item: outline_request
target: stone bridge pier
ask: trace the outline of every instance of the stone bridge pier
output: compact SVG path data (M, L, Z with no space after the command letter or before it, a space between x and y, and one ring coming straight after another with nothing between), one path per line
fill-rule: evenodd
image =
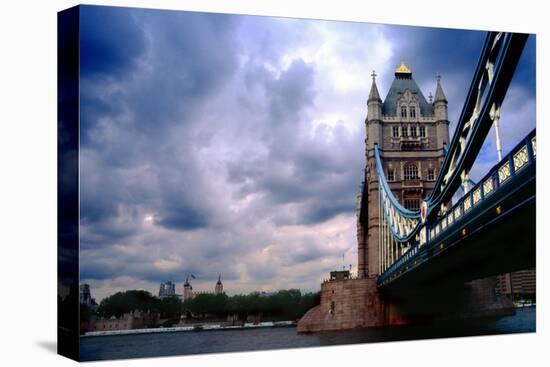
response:
M297 331L301 333L308 333L374 327L387 327L411 324L429 323L445 320L454 320L464 318L496 317L514 313L512 302L504 296L498 295L495 290L495 277L487 278L463 284L438 288L420 289L401 295L394 295L379 293L376 281L376 276L356 279L342 279L326 281L321 284L320 305L309 310L298 322Z

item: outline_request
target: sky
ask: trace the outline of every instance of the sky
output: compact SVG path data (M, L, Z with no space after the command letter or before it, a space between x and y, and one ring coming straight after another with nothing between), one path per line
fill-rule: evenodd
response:
M375 69L379 92L384 99L394 76L394 70L402 60L409 66L424 95L435 94L435 75L440 72L442 86L449 102L450 131L454 131L485 37L485 32L346 22L85 6L81 8L80 236L80 281L90 284L96 300L125 289L144 289L157 294L160 282L171 280L177 283L176 292L182 294L185 278L192 273L194 290L212 291L220 273L227 294L295 288L316 292L330 271L357 263L355 203L363 175L366 103ZM535 37L530 37L503 106L501 124L504 154L535 126ZM471 173L475 181L497 162L493 130L491 131Z

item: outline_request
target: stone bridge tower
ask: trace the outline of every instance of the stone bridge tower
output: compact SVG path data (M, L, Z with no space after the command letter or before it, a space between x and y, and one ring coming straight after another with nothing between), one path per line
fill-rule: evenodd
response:
M320 304L309 310L298 322L297 329L300 333L408 324L423 320L453 317L464 318L503 314L503 310L511 306L494 295L495 283L490 278L473 281L468 284L448 285L435 289L418 289L420 293L413 293L413 298L393 298L378 292L377 279L381 271L379 261L379 192L373 145L378 144L385 176L394 195L403 206L415 210L419 208L421 201L433 188L445 155L445 145L449 143L449 126L447 101L438 76L435 97L425 98L414 79L412 72L403 62L395 71L395 77L384 101L380 98L374 74L371 88L368 98L368 110L366 120L366 164L364 181L357 200L358 278L326 280L321 285Z
M357 215L358 263L358 277L376 277L380 272L378 234L379 215L378 211L378 178L376 172L374 154L374 145L378 144L386 178L394 195L403 206L412 210L418 210L422 199L432 190L445 154L445 147L449 142L449 126L447 101L438 76L435 97L430 96L427 101L414 79L410 68L402 62L395 71L395 77L384 101L381 100L375 80L376 74L372 74L373 79L367 103L368 109L366 120L366 164L364 181L361 192L358 197Z

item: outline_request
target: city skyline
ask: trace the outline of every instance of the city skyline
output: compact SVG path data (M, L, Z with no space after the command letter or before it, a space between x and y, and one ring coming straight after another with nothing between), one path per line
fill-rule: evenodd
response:
M82 7L81 76L82 115L81 126L81 281L90 284L98 301L119 290L143 288L154 294L160 282L171 279L179 286L193 272L198 289L215 282L220 271L231 294L294 288L315 292L330 270L353 264L356 269L355 202L364 166L364 122L372 71L376 70L379 93L385 97L397 66L402 60L409 66L424 95L435 94L435 74L440 72L442 85L449 102L450 131L452 135L486 32L295 19L115 8ZM511 103L504 103L501 121L504 154L515 144L514 136L523 136L535 126L535 41L531 36L509 91ZM474 181L497 162L494 135L491 131L472 174Z

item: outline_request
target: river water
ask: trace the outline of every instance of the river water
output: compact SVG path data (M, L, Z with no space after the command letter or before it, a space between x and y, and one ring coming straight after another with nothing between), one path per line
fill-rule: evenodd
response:
M96 360L164 356L263 350L376 342L434 338L531 332L536 332L536 307L517 309L515 315L497 319L440 323L431 325L376 328L302 335L297 333L295 327L185 332L131 335L106 336L81 338L81 360L86 361Z

